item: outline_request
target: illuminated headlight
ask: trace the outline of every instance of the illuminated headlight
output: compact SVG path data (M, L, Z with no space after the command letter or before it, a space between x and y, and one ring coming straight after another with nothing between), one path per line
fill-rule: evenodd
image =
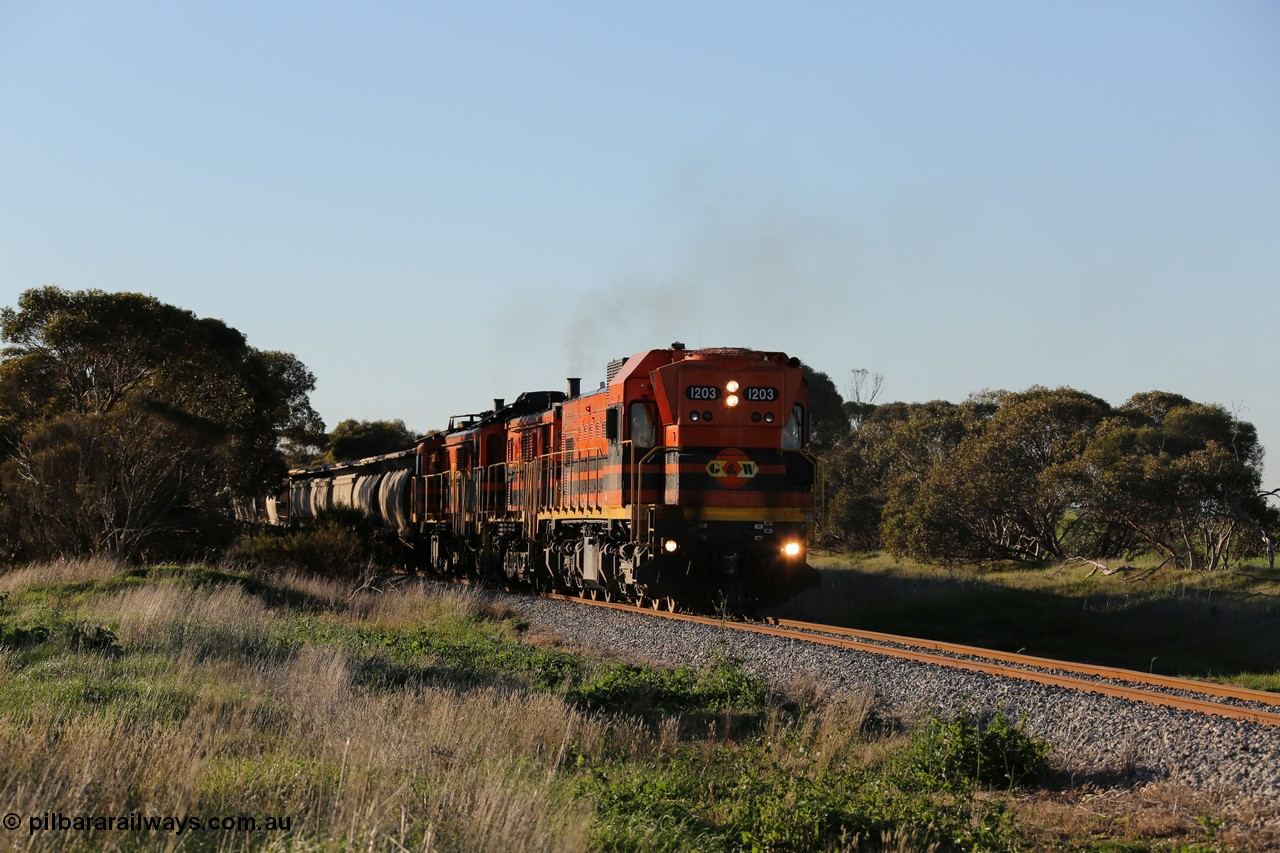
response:
M769 412L764 415L764 419L766 423L773 423L775 419L773 412Z
M725 404L729 407L733 407L737 406L739 402L739 397L735 394L729 394L725 400Z
M730 380L726 385L726 391L732 394L738 391L740 387L739 383L735 380Z
M697 421L701 418L697 411L692 411L689 415L689 419L692 421Z
M679 547L676 540L669 539L664 541L663 548L669 553L674 553Z
M789 557L795 557L801 552L801 545L796 542L788 542L783 548L783 553Z

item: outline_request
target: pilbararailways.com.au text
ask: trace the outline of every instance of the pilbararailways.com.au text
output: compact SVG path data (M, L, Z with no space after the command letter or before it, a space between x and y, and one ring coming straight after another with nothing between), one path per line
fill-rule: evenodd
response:
M135 811L124 815L96 815L68 814L55 811L29 815L25 821L30 836L40 832L84 832L88 831L121 832L158 832L179 835L190 832L258 832L262 831L290 832L294 820L289 816L270 816L256 817L240 815L196 816L181 817L150 815ZM22 816L15 813L8 813L3 820L4 828L11 830L18 829L22 822Z

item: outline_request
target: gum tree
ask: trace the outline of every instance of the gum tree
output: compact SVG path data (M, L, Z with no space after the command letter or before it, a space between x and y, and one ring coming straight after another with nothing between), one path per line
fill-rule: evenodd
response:
M280 442L323 432L323 425L308 401L315 377L291 354L260 351L248 345L243 334L217 319L205 318L142 294L44 287L23 292L16 307L0 311L0 332L7 345L0 359L0 474L9 537L32 558L93 552L122 560L142 553L207 548L226 527L235 501L261 492L283 476Z
M1148 392L1134 396L1097 430L1082 457L1065 471L1081 511L1099 522L1129 530L1136 542L1182 568L1212 570L1230 566L1248 551L1249 543L1260 530L1265 534L1269 514L1259 482L1263 452L1254 425L1236 418L1221 406L1196 403L1169 392Z
M1080 456L1095 426L1110 412L1106 402L1070 388L1050 389L1037 387L1021 393L1003 393L969 401L969 411L957 408L943 424L952 440L929 458L927 468L916 462L919 473L909 480L899 480L886 509L886 543L895 551L929 559L954 560L997 559L1036 560L1065 557L1069 550L1094 548L1093 531L1079 516L1071 513L1073 497L1055 475L1057 470ZM939 424L922 424L924 432L937 432Z

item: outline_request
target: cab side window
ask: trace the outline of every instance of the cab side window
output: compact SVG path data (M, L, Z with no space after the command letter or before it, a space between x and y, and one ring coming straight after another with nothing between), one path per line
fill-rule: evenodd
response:
M800 449L803 444L804 408L797 403L793 408L790 418L784 429L781 446L785 449Z
M643 402L638 401L630 403L628 420L630 439L637 448L652 448L655 443L655 431L649 407Z

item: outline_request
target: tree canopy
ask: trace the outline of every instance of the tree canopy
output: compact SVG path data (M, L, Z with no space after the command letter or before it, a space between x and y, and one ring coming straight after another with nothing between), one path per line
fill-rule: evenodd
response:
M1232 565L1252 553L1272 557L1280 529L1280 513L1268 505L1260 480L1263 453L1255 428L1216 405L1198 403L1175 393L1155 390L1136 394L1119 409L1076 389L1035 387L1021 393L981 392L960 405L944 402L863 406L862 416L826 451L828 524L823 536L829 543L861 548L881 547L928 561L1023 560L1122 557L1151 552L1182 568L1209 569Z
M800 363L808 385L809 401L809 440L812 447L818 450L829 450L849 430L849 420L844 408L844 402L835 384L829 375Z
M8 343L0 358L0 482L9 546L36 558L89 551L123 559L147 550L199 547L223 529L236 501L265 491L284 475L280 444L323 434L323 424L308 402L315 378L293 355L249 347L243 334L217 319L200 317L146 295L44 287L23 292L16 307L0 311L0 335Z
M372 421L349 419L338 423L329 435L329 452L324 456L324 461L334 461L358 459L381 455L413 447L417 436L408 429L403 420L376 420Z

